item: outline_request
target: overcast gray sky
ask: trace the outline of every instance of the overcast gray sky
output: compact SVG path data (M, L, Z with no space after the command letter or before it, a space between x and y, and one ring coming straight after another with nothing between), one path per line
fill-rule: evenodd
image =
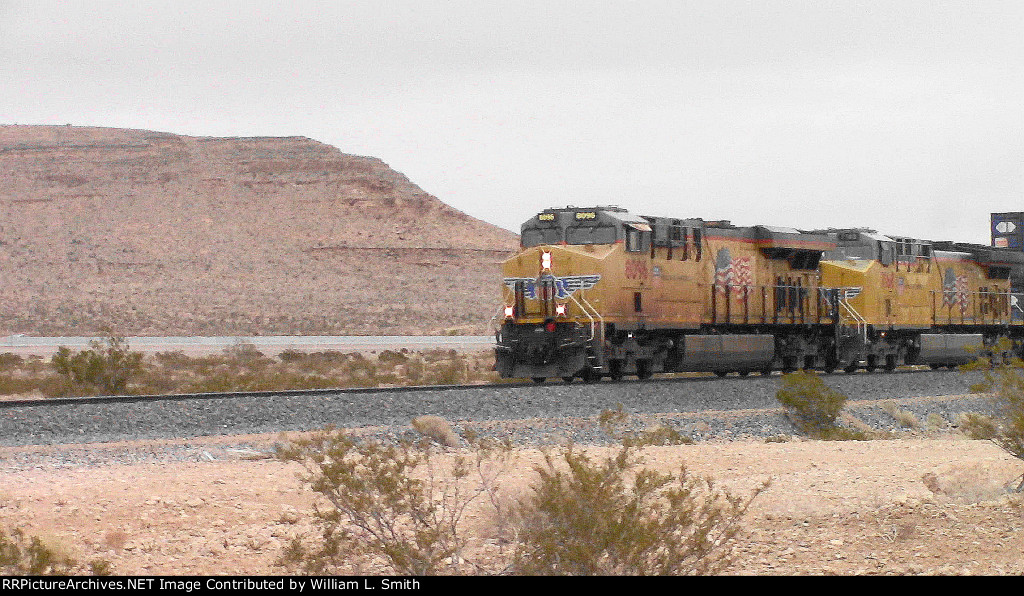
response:
M987 243L990 211L1024 211L1024 3L1019 1L635 1L349 1L320 2L0 0L0 123L88 125L139 128L202 136L303 135L335 146L345 153L377 156L438 198L478 218L511 229L548 206L617 204L642 214L729 219L740 225L769 224L803 228L867 226L887 233Z

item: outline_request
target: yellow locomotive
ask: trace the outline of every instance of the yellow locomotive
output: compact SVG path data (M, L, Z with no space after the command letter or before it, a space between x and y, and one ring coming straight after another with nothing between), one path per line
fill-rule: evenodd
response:
M968 346L994 346L1003 336L1019 343L1024 325L1011 316L1010 272L1024 270L1024 253L1007 249L883 236L866 229L833 229L808 232L772 226L737 227L728 222L637 216L617 207L545 209L522 225L520 252L503 263L503 306L497 317L496 368L503 377L594 381L606 376L616 380L630 374L644 379L656 372L712 371L720 375L804 368L890 370L905 363L953 367L971 359Z

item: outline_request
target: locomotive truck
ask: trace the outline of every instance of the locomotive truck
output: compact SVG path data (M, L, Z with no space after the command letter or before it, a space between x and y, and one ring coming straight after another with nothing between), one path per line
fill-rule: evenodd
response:
M997 358L1020 353L1024 341L1024 323L1011 293L1010 280L1024 272L1024 252L1005 248L883 235L868 229L801 230L771 226L739 227L729 222L642 216L611 206L581 208L571 207L544 210L521 226L521 250L503 263L503 303L496 317L496 368L502 377L593 381L630 375L645 379L658 372L710 371L719 375L804 369L890 371L901 365L957 366L973 359L980 351Z

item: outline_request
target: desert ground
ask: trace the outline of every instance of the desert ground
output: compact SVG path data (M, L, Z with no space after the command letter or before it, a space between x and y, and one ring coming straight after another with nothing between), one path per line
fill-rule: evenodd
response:
M951 434L888 440L837 442L799 440L777 443L741 441L644 448L645 465L672 473L683 462L690 471L714 477L718 486L743 495L768 479L771 486L756 498L747 516L730 575L868 574L1019 574L1024 572L1024 501L1003 486L1021 474L1023 465L991 443ZM116 574L177 575L240 575L289 573L274 564L291 535L311 529L306 521L315 499L298 479L299 466L260 456L281 436L249 436L242 439L258 447L253 451L230 448L240 437L197 439L187 443L204 456L200 462L114 463L84 467L69 463L58 447L6 448L0 451L0 502L7 525L19 525L81 560L106 559ZM479 501L466 517L473 540L465 558L493 563L508 549L488 504ZM530 464L541 461L538 450L521 449L514 455L521 464L509 467L499 480L506 495L522 494L533 479ZM168 445L162 442L92 446L97 449L155 454ZM34 453L33 466L12 466L27 453ZM342 572L373 574L383 570L355 566ZM607 448L591 448L595 454L607 453Z

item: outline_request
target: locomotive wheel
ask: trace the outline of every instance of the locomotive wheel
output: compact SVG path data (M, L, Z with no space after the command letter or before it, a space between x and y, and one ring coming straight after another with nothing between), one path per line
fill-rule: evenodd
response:
M844 368L844 372L848 374L852 374L855 373L858 368L858 367L857 363L852 363Z
M715 372L714 370L714 374L719 377L722 378L726 377L728 373L727 371L716 370Z
M771 367L766 367L760 371L761 376L769 377L771 376L773 371Z
M573 381L575 377L573 376L563 376L562 379L563 380L565 384L571 384Z
M886 355L886 362L884 368L885 372L890 373L894 372L897 367L897 360L895 355Z
M546 381L546 377L532 377L532 381L536 384L542 384Z
M609 371L608 375L611 379L611 380L616 382L621 381L624 375L621 370L621 361L612 361L609 365Z
M744 377L748 376L750 371L744 370L738 372L739 376Z
M591 367L587 366L582 370L581 377L584 382L589 384L598 382L601 378L599 374L594 372L594 371Z
M864 369L868 372L874 372L876 369L876 357L872 355L867 357L867 363Z
M652 366L649 360L639 360L636 365L637 371L636 373L639 380L646 380L651 378L653 373L652 370Z

